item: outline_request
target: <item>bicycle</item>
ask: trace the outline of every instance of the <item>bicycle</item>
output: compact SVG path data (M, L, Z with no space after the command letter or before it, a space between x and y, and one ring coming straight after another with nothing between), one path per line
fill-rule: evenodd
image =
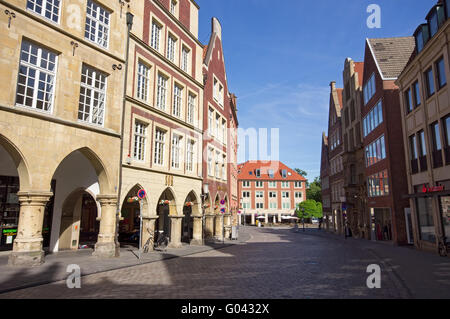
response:
M447 237L443 236L439 238L438 248L438 252L441 257L447 257L450 250L450 242L447 242L446 238Z
M150 235L148 239L143 247L143 251L145 254L149 252L149 248L154 245L154 238L155 232L153 231L149 228L147 228L147 231Z
M164 232L165 231L159 231L159 234L158 239L154 246L155 250L164 251L166 251L169 243L169 237L166 236Z

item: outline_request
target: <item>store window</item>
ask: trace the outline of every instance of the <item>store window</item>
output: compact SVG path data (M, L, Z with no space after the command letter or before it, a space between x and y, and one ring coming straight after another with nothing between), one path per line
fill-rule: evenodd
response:
M448 239L450 236L450 196L441 196L439 202L440 200L440 209L442 216L442 222L444 233L444 237L445 235Z
M436 241L436 236L432 210L432 199L427 197L416 198L416 204L418 220L419 228L420 239L424 241L435 243Z

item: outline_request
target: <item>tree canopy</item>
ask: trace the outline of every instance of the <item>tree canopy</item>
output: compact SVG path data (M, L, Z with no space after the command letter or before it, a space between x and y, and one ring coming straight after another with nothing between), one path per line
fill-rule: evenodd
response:
M302 218L322 218L323 216L322 204L312 199L308 199L308 200L298 204L296 211L297 216L301 219Z
M316 177L314 181L308 185L306 192L307 199L311 199L316 201L322 203L321 183L321 181L319 177Z

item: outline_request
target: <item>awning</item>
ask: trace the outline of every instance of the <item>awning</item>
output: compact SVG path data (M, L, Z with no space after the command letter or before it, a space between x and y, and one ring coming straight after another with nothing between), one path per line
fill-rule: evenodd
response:
M439 196L446 196L450 195L450 190L443 190L445 191L436 192L432 192L420 193L404 195L403 198L421 198Z

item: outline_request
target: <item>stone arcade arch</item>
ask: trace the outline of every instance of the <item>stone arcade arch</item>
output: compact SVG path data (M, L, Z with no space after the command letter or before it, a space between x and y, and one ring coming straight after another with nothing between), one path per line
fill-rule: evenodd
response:
M214 207L212 203L212 199L210 194L207 194L207 196L205 202L205 231L204 229L205 235L204 234L205 240L213 239L214 235L214 222L215 218L214 211Z
M221 208L219 193L217 193L214 203L215 226L214 233L214 238L217 240L222 240L223 238L223 221L224 217L222 213L220 211L220 206Z
M171 187L167 187L162 193L159 198L157 205L157 212L158 218L155 223L156 235L156 240L158 239L158 235L162 232L171 239L169 244L171 248L179 248L182 246L181 241L181 226L183 215L179 215L177 209L177 201L174 192Z
M184 203L183 212L184 217L182 224L182 241L188 243L195 245L201 245L203 241L203 236L202 232L203 226L202 224L203 218L200 206L200 201L196 195L195 191L191 191L186 198Z

